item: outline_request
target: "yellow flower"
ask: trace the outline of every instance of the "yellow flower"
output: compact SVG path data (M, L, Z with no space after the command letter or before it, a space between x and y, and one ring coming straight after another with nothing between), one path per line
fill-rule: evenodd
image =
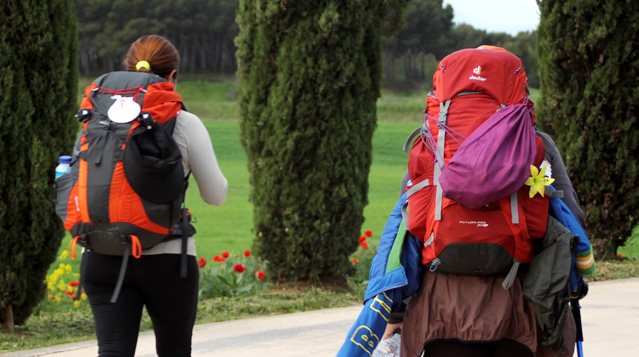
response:
M74 300L74 304L73 302L75 308L78 308L80 306L81 302L82 301L77 300L75 302Z
M82 293L81 296L81 300L86 301L87 299L87 295L84 293Z
M71 273L72 271L72 266L70 265L66 265L65 269L67 273Z
M531 177L528 178L525 183L526 185L530 186L529 198L532 198L536 193L540 193L541 196L544 197L545 187L549 185L556 180L553 178L545 177L546 167L544 165L540 172L537 167L531 164Z
M60 254L59 259L62 260L63 260L67 258L69 254L67 250L65 250Z

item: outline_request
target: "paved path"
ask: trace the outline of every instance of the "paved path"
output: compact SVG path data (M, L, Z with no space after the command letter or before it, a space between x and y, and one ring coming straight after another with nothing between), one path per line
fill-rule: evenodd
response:
M359 314L361 307L356 306L282 315L271 317L261 317L242 320L196 325L193 340L193 356L231 356L235 357L254 356L334 356L342 344L351 325ZM590 357L629 356L639 356L639 278L590 283L590 294L582 301L582 316L584 332L584 355ZM41 349L1 354L2 357L26 356L67 357L97 356L96 340L55 346ZM142 357L155 356L153 332L145 332L140 335L136 356Z

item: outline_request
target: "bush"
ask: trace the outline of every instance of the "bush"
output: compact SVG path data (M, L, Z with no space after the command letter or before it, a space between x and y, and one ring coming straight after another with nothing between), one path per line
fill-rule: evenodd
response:
M66 264L70 255L66 249L59 256L57 262L59 262L58 267L50 274L46 276L45 285L46 283L45 299L36 307L35 314L64 312L75 309L87 304L87 296L83 291L78 300L77 295L77 291L79 283L79 273L75 272L70 264Z
M368 282L371 263L377 252L377 247L371 244L366 240L373 235L372 231L368 230L359 238L359 247L357 251L351 255L351 262L355 269L354 274L350 277L350 281L355 284L367 284Z
M269 286L265 279L265 271L266 262L254 257L250 250L246 250L242 255L232 254L228 252L223 252L209 260L203 257L199 259L198 263L200 267L200 281L199 300L219 297L234 296L244 296L255 295L261 292L268 290Z

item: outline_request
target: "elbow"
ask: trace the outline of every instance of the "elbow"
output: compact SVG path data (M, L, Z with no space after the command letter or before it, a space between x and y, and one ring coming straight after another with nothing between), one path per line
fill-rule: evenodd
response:
M202 195L203 200L209 204L213 205L218 206L222 205L227 195L228 189L228 182L225 181L224 184L219 187L208 195Z

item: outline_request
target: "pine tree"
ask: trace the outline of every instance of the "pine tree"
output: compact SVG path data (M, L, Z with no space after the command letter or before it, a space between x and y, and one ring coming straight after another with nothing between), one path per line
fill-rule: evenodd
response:
M595 0L542 0L540 5L541 13L537 46L542 94L540 117L546 130L554 134L586 214L586 223L598 256L603 259L616 256L617 247L624 244L639 220L639 5L637 1Z
M77 128L73 115L77 109L77 68L76 21L71 0L53 0L44 2L37 0L5 0L0 3L2 20L0 25L0 84L3 94L0 98L0 309L0 322L11 328L24 322L44 296L44 281L48 267L55 259L64 232L53 206L53 175L59 154L69 154Z
M376 125L376 101L380 94L381 68L381 33L388 18L397 19L408 1L358 0L343 1L329 0L283 1L277 0L241 0L237 20L241 32L237 40L239 75L242 82L241 103L241 141L248 155L255 236L254 247L269 263L269 269L279 278L304 280L341 281L352 268L348 258L357 247L367 197L372 138Z

